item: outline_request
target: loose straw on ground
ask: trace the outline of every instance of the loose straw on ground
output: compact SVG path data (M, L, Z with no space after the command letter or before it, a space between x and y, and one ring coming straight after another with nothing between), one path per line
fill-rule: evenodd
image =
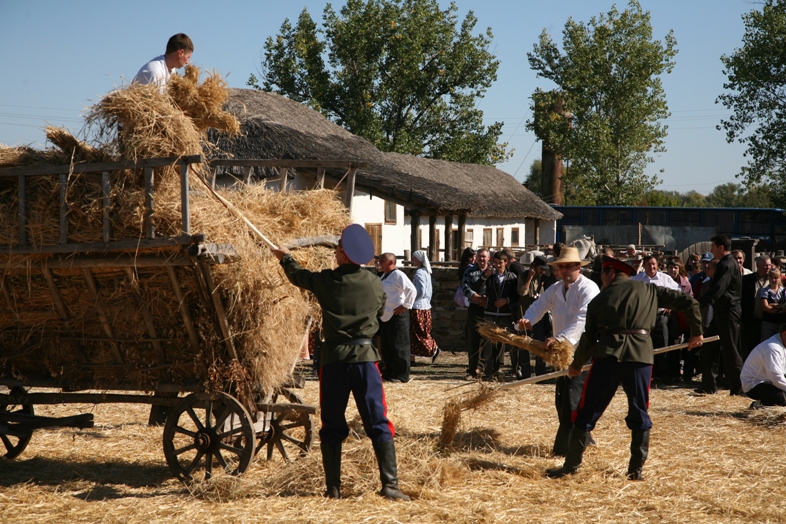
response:
M527 350L544 360L547 364L552 366L557 370L561 370L567 368L573 357L574 346L568 341L557 340L551 347L547 347L545 343L534 339L525 335L516 335L498 326L494 323L489 321L484 320L478 323L477 328L479 334L491 342L507 344L517 348Z
M568 368L554 372L529 378L495 387L491 387L486 384L481 383L481 389L474 396L464 395L458 400L450 400L444 405L442 427L438 445L441 450L450 451L461 420L461 412L470 409L477 409L493 400L500 391L555 378L568 375ZM656 355L688 347L688 342L656 349L652 352ZM703 339L705 344L719 340L718 335ZM587 365L582 368L582 371L590 369L591 365ZM528 337L516 337L520 339L530 338Z

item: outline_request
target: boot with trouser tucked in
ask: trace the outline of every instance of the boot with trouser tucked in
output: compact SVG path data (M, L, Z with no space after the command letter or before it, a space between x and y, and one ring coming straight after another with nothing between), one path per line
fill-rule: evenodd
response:
M648 455L648 451L650 434L650 430L632 430L631 451L631 456L628 469L627 478L630 480L643 480L642 469Z
M568 447L563 466L559 468L549 469L546 470L546 475L551 478L560 478L567 475L576 473L582 461L584 451L587 445L589 433L581 430L574 425L571 430L568 442Z
M410 501L410 497L400 491L398 483L397 472L396 455L394 442L391 440L387 442L374 444L374 448L379 468L382 488L379 494L388 499L397 499Z
M330 445L322 441L320 445L322 454L323 466L325 471L326 483L327 488L324 497L340 499L340 486L341 482L340 478L341 458L341 443L334 445Z

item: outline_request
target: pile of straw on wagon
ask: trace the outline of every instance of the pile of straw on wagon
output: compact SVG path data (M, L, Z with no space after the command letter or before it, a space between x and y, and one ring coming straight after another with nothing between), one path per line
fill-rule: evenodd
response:
M191 229L213 243L231 244L238 255L233 263L215 265L213 271L226 311L238 360L230 363L223 348L226 342L196 299L200 290L188 287L189 275L180 277L200 341L196 348L183 330L177 330L179 301L172 292L169 275L159 268L157 274L139 266L130 271L110 266L95 273L108 320L113 328L114 350L110 352L101 321L96 320L95 298L85 292L85 275L77 268L53 269L68 316L68 330L53 303L49 282L36 271L15 269L22 263L37 268L54 254L1 254L0 343L6 349L0 357L0 366L18 377L42 372L67 382L85 379L110 385L123 380L152 385L196 378L210 387L225 388L228 381L269 391L286 381L297 361L309 322L318 321L319 308L307 294L288 284L274 257L249 234L249 227L236 217L203 184L206 168L194 163L189 171ZM86 124L92 143L79 140L64 129L47 128L47 136L54 148L0 147L0 168L25 166L199 155L211 147L204 137L208 127L233 135L241 132L237 119L221 109L229 92L219 75L212 73L200 84L200 70L189 65L184 76L173 76L164 95L155 86L134 84L108 94L89 110ZM276 244L295 238L336 235L350 222L348 214L332 191L274 193L261 186L215 190ZM102 241L101 178L71 173L65 186L69 243L98 243ZM112 173L110 213L113 239L143 239L145 189L141 169ZM29 177L25 200L28 242L35 246L59 244L59 177ZM180 182L178 166L155 169L155 228L157 236L180 236ZM11 247L20 243L20 208L18 183L15 177L0 177L0 242ZM141 296L152 315L166 355L166 365L161 365L141 341L148 337L138 302ZM308 269L317 270L333 265L333 252L315 245L298 251L298 260ZM79 361L77 351L90 352L89 365Z

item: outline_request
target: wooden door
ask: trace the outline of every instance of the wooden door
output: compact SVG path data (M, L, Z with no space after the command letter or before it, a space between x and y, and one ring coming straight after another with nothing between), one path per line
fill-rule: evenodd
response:
M380 255L382 252L382 224L368 224L368 223L364 226L372 240L374 247L375 255Z

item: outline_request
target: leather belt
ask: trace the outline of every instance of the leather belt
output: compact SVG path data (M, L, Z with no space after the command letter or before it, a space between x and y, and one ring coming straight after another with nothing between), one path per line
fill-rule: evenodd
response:
M630 335L634 334L639 335L650 335L650 331L646 329L625 329L610 333L613 335Z
M346 345L372 345L372 339L368 338L357 338L348 340L344 339L340 339L326 340L325 343L331 346Z

